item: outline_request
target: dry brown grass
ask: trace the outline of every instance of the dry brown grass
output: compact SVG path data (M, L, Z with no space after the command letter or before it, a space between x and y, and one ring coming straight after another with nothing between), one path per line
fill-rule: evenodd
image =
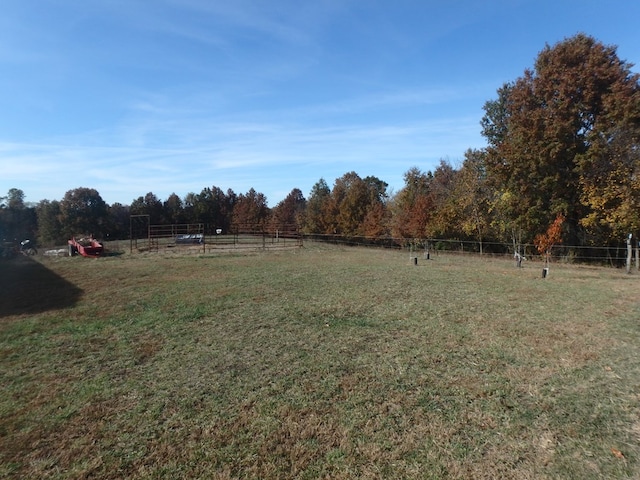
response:
M0 475L10 478L552 478L635 478L639 476L640 416L638 412L640 365L638 351L640 306L639 277L616 270L553 265L550 277L542 280L538 264L517 270L509 261L443 255L415 267L399 252L310 246L300 250L242 255L124 255L96 260L57 258L32 266L6 265L10 274L42 274L56 291L71 294L63 301L42 301L37 309L6 297L0 320L3 397L0 401Z

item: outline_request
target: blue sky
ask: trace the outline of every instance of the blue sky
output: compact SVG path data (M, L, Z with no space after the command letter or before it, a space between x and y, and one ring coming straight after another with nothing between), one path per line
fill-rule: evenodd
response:
M4 0L0 26L0 197L11 188L22 188L28 202L62 199L67 190L82 187L95 188L106 202L127 204L151 191L163 201L173 192L181 196L213 186L243 194L253 187L274 206L296 187L306 196L321 177L331 186L335 179L350 171L386 181L393 192L403 187L403 175L411 166L432 171L443 158L457 166L468 148L484 147L479 125L485 101L495 98L498 87L522 75L543 48L583 31L608 45L617 45L620 58L640 66L640 2L628 0L440 0L267 0Z

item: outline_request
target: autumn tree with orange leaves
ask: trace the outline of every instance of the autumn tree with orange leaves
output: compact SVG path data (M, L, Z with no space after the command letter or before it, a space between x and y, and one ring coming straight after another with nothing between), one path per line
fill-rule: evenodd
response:
M486 161L488 177L495 188L518 199L512 220L524 230L526 241L558 214L565 214L564 239L577 245L589 234L597 242L607 241L601 234L604 230L615 232L618 224L624 223L626 228L638 227L639 222L633 214L638 203L637 175L639 170L638 156L640 124L640 77L630 71L631 65L617 57L615 46L605 45L584 34L578 34L552 46L546 46L538 55L534 68L525 70L524 75L498 90L499 98L484 105L486 114L482 120L483 134L488 140Z
M535 237L534 242L539 253L545 257L545 268L548 268L552 246L562 243L562 228L565 218L562 214L558 214L555 219L544 234L540 234Z

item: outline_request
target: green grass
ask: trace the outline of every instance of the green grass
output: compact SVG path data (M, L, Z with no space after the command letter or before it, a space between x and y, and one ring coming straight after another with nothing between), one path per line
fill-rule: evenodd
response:
M310 246L295 250L246 255L123 255L96 259L70 258L42 259L38 264L22 258L2 265L0 321L2 395L0 399L0 478L461 478L638 478L640 474L640 325L640 276L617 270L553 265L548 279L541 279L541 265L530 263L520 270L507 260L442 255L413 267L406 252Z

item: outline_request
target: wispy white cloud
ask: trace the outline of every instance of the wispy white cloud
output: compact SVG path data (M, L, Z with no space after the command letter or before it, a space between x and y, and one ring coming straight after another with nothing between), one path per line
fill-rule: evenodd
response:
M428 170L441 157L460 154L472 144L477 131L476 118L452 118L417 122L402 122L373 125L355 123L330 126L293 125L289 123L226 123L213 120L168 126L146 125L138 127L142 131L150 131L153 138L166 128L172 129L172 141L161 147L150 141L134 140L124 132L108 132L109 144L100 144L95 133L66 139L62 142L27 144L0 143L0 163L3 173L1 184L7 189L16 186L29 193L24 184L37 186L37 190L56 191L49 199L60 199L67 190L81 186L96 188L107 201L126 203L133 199L121 196L128 192L136 192L138 196L152 191L162 198L173 192L183 195L213 185L245 191L252 187L266 194L272 203L279 201L283 183L287 191L295 187L307 191L318 178L323 177L330 181L352 169L364 175L374 174L383 180L392 175L398 177L411 166L422 165ZM275 173L279 177L278 187L268 180Z
M275 203L296 186L306 193L321 176L329 182L349 171L377 176L399 189L403 173L410 167L433 169L443 156L456 162L467 148L482 146L479 123L484 101L494 98L497 87L524 71L541 47L587 26L606 33L605 42L621 44L625 57L636 58L632 14L613 30L614 8L602 12L608 22L591 20L584 10L544 0L545 7L522 0L490 6L468 2L372 2L357 0L319 0L314 2L246 0L228 2L205 0L92 0L79 8L76 0L37 3L11 0L0 19L0 108L5 113L0 120L0 195L13 186L24 190L29 200L60 199L67 190L81 186L95 187L108 202L127 202L150 191L165 199L172 191L181 195L213 185L243 193L253 186Z
M290 44L299 46L309 44L312 40L311 33L317 29L332 13L340 10L336 2L321 1L304 4L297 2L260 2L240 0L232 2L213 2L206 0L169 0L165 3L180 11L192 13L205 20L221 26L226 31L236 31L235 35L244 36L249 32L254 32ZM181 34L189 38L199 38L191 36L188 28L181 30Z

